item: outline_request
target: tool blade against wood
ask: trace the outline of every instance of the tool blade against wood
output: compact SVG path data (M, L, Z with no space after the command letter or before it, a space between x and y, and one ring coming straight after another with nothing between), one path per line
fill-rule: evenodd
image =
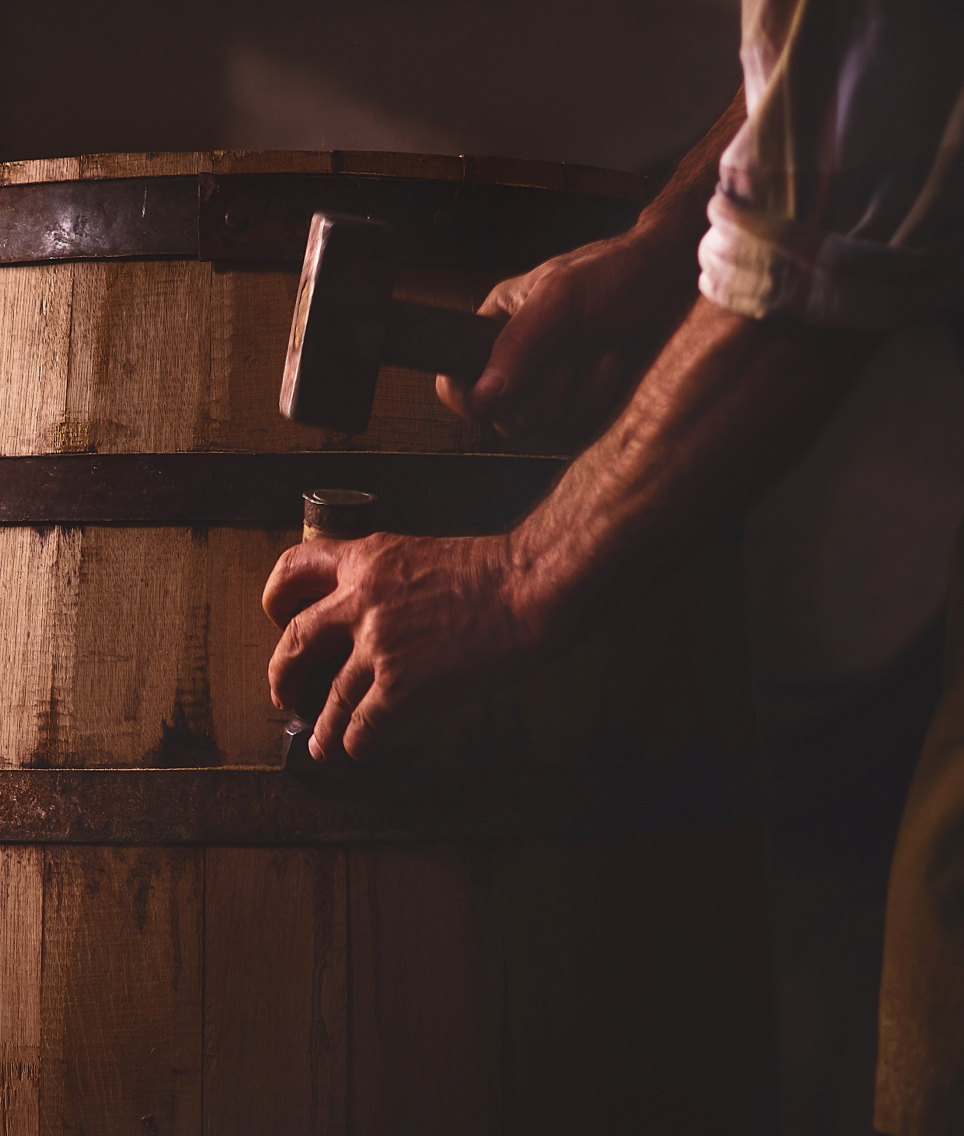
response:
M449 375L471 386L482 374L503 323L493 318L392 299L397 245L390 226L368 219L316 213L312 219L290 335L280 399L281 413L290 420L347 433L361 433L368 427L380 368L384 364Z

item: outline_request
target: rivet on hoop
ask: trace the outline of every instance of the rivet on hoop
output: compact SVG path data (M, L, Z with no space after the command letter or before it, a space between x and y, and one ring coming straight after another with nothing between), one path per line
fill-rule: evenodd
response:
M232 231L240 233L245 231L249 225L249 219L245 213L237 209L232 208L225 213L224 220L225 226Z

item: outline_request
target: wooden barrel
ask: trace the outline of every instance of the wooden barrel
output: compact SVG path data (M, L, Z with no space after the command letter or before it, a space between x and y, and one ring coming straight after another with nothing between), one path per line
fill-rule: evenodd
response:
M438 404L424 374L383 372L369 432L357 438L290 426L275 408L308 217L318 207L385 217L400 231L399 296L472 310L495 281L565 249L626 227L651 191L644 179L574 167L400 154L221 153L110 156L0 166L0 723L0 1108L4 1132L374 1136L639 1132L753 1134L769 1131L773 1048L757 747L743 633L738 542L721 537L623 619L525 682L475 705L409 722L392 740L395 760L380 767L297 775L280 767L282 717L269 702L264 671L277 635L260 610L261 587L280 551L300 538L301 492L321 484L377 492L385 528L416 532L484 532L507 525L550 484L563 458L459 422Z

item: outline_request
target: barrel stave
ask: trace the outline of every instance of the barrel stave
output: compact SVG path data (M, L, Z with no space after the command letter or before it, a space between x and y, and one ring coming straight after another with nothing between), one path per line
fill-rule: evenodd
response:
M257 848L208 848L205 853L204 1072L204 1136L236 1136L240 1133L317 1133L321 1136L345 1136L347 1131L348 1023L349 980L347 851L339 849Z
M513 1130L505 1125L503 1095L504 1038L501 861L499 845L439 844L351 848L349 854L351 973L350 981L349 1104L353 1133L397 1133L402 1136L448 1131L480 1136Z
M0 1114L7 1131L14 1136L35 1136L39 1131L39 1102L41 1075L41 981L43 926L43 848L35 846L0 846Z
M765 924L764 829L760 818L618 836L394 842L362 839L316 847L204 847L199 834L176 832L177 846L86 845L79 813L65 842L0 848L0 1120L16 1136L87 1130L167 1134L313 1132L351 1136L636 1132L641 1122L667 1130L763 1136L773 1042ZM276 557L300 532L272 522L181 524L174 518L138 522L0 526L0 652L7 676L0 722L0 765L95 766L265 765L277 761L282 718L267 698L264 671L278 633L260 613L260 589ZM383 371L370 428L357 438L293 426L279 418L276 401L299 273L281 264L158 259L0 265L0 457L60 454L377 452L382 455L552 452L460 421L439 405L427 376L392 368ZM624 611L620 620L525 681L451 713L415 718L391 740L395 757L421 763L573 765L620 755L661 767L705 750L756 767L756 738L743 630L738 546L722 539ZM410 155L217 153L189 155L106 155L0 167L0 184L98 178L279 173L418 178L516 187L645 198L625 177L545 164ZM405 265L395 282L397 296L473 311L501 272ZM525 204L523 188L496 198Z
M0 455L14 455L44 452L49 448L60 449L62 438L59 426L64 417L70 357L71 314L74 266L70 264L0 266Z
M39 1133L147 1131L163 1136L196 1136L200 1131L201 1106L202 938L203 851L199 849L126 849L79 845L44 849L43 904L43 961L40 979L41 1037L39 1111Z

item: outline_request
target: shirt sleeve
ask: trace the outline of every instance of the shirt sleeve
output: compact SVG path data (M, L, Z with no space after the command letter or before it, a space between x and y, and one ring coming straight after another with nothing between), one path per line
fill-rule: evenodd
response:
M744 0L742 54L749 117L721 159L719 184L707 210L711 225L700 246L700 290L712 302L755 319L782 314L814 324L885 329L959 303L964 295L964 6L923 0Z

